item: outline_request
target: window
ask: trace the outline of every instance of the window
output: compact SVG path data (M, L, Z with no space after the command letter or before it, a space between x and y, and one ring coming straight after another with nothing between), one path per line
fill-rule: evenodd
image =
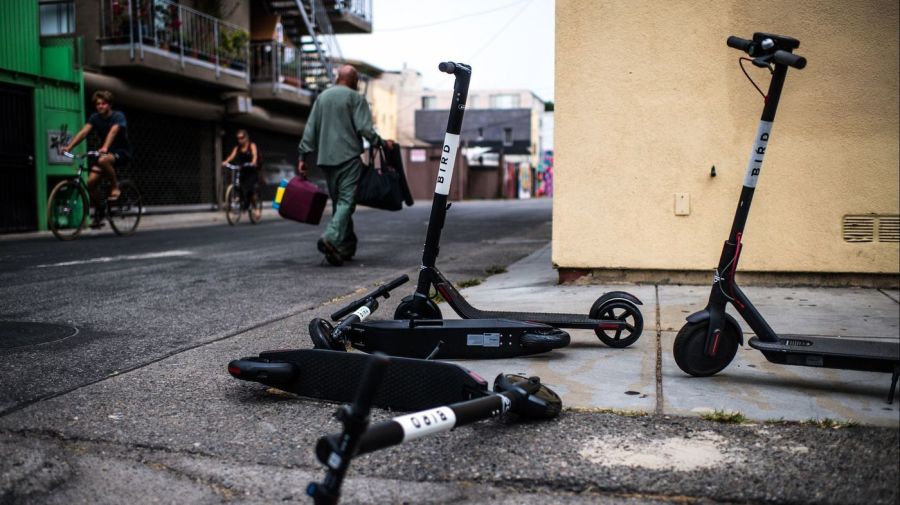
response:
M512 128L504 128L503 145L506 146L511 146L513 145L512 134Z
M498 94L490 96L490 107L496 109L505 109L520 108L520 97L516 94Z
M40 16L40 34L43 36L50 36L74 33L75 29L75 17L74 0L40 0L39 8Z
M422 96L422 109L429 110L437 108L437 96Z

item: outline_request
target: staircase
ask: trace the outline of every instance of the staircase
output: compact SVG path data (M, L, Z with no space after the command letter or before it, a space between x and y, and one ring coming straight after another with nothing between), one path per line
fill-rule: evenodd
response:
M291 39L300 49L300 62L304 88L318 93L334 84L335 76L333 60L343 58L332 26L321 0L268 0L268 5L270 12L281 16L285 36Z

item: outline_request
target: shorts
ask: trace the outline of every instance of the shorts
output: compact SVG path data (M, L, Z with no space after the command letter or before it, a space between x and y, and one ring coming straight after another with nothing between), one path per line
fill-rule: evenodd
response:
M132 159L131 153L125 149L113 149L108 152L114 155L115 159L114 165L117 169L128 165Z

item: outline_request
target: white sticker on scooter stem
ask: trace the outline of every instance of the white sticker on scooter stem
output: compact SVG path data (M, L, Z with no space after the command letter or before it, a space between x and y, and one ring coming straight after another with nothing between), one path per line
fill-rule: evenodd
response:
M355 311L354 313L359 319L361 321L365 320L371 313L371 311L368 307L364 305Z
M768 121L761 121L759 125L758 131L748 165L743 186L754 188L756 187L766 149L773 123Z
M404 442L424 437L431 434L451 430L455 425L456 420L455 413L449 407L439 407L436 408L394 418L393 421L399 423L403 430L404 435L403 440Z
M453 173L455 161L459 143L459 134L445 133L445 139L440 157L440 161L437 178L435 193L445 195L449 194Z

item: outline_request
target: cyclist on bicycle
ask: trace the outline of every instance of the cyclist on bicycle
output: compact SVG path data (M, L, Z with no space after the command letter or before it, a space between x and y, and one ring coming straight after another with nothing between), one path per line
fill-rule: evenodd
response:
M96 131L103 143L98 150L101 154L96 161L96 165L91 167L88 179L88 189L94 202L100 201L99 195L95 192L102 176L108 177L112 185L109 196L111 200L118 198L120 192L115 168L124 166L132 157L130 144L127 131L127 122L124 113L112 109L113 96L111 92L103 90L98 90L92 96L92 102L97 110L89 117L84 127L79 131L68 145L61 149L65 152L69 152L89 135L90 131Z
M258 180L259 156L257 145L250 141L248 133L245 129L241 129L236 132L237 145L232 150L230 154L222 163L223 167L232 162L236 165L240 166L240 178L243 210L247 209L249 205L256 206L256 187Z

